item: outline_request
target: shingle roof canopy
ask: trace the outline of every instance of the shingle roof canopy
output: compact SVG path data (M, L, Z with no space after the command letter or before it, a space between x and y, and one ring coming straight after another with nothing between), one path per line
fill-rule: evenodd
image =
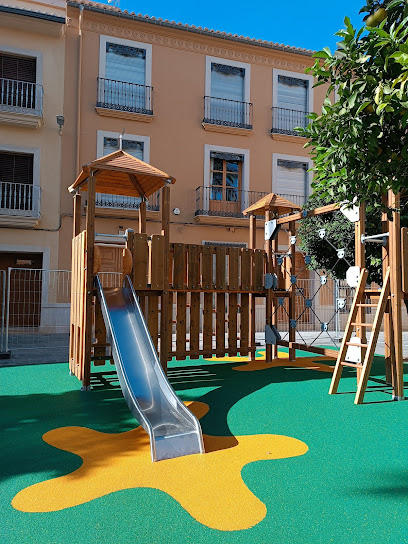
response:
M164 172L136 158L121 150L120 150L93 161L83 166L82 171L74 182L68 189L71 192L77 189L85 190L88 178L92 171L96 182L96 192L101 193L125 196L140 197L148 197L163 187L166 183L175 183L175 178Z
M279 214L279 215L288 213L292 210L301 210L301 207L274 193L270 193L262 198L252 205L245 209L242 213L246 215L250 213L257 215L265 215L265 211L268 210Z

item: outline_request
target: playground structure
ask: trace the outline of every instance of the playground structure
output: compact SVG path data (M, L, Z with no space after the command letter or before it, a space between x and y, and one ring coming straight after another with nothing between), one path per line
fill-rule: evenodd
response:
M169 241L170 187L175 179L119 150L87 165L69 190L74 193L74 237L73 242L70 353L70 371L81 380L83 389L89 389L91 361L103 365L109 359L120 358L109 320L105 274L116 274L120 290L124 278L128 273L131 280L124 297L134 290L132 302L119 302L129 310L130 303L138 316L147 323L146 334L158 363L154 373L166 372L169 359L246 355L255 357L255 307L257 297L266 298L266 363L277 357L277 346L288 347L290 361L295 359L297 349L334 357L339 355L338 346L329 347L298 341L296 334L299 320L297 279L302 272L310 267L310 257L298 251L297 223L305 218L335 212L341 206L334 204L307 211L274 194L265 197L243 212L249 214L249 248L241 248L174 243ZM403 296L402 281L407 273L401 262L401 234L397 196L390 194L386 203L394 212L391 222L383 212L383 233L376 238L384 238L383 255L384 276L389 266L389 294L383 307L386 350L386 382L392 384L394 398L403 399L402 358L401 302ZM140 197L139 232L127 231L125 235L105 235L95 232L95 191L102 193ZM367 348L373 352L366 340L367 323L363 304L357 310L355 338L347 347L359 352L354 364L359 382L362 371L367 379L372 360L363 364ZM162 230L160 235L146 236L146 199L161 189ZM365 264L365 213L362 205L355 219L355 271L363 271ZM263 250L255 248L256 217L265 215L265 246ZM86 228L81 230L81 191L87 189ZM279 312L287 317L287 339L281 337L277 329ZM301 292L304 313L313 311L313 296ZM379 297L378 291L364 290L363 296L369 300ZM338 360L336 367L337 384L345 362ZM318 272L322 286L326 285L329 272ZM321 332L329 332L330 322L321 323ZM132 386L127 385L126 399L131 401ZM172 343L173 326L175 324L175 350ZM304 261L302 266L297 265L299 254ZM358 397L360 403L364 394L365 386ZM403 243L407 244L407 236L402 235ZM404 284L408 290L408 280Z
M265 215L266 297L266 361L270 361L277 357L277 346L288 347L290 361L296 358L296 349L337 358L329 394L336 394L344 365L357 370L357 391L355 403L362 404L374 356L380 328L383 322L385 349L385 383L392 386L394 400L404 400L401 301L408 296L408 229L400 227L400 195L390 192L382 197L382 233L368 237L365 233L365 204L351 208L334 204L311 210L305 210L279 217L279 196L271 194L265 197L243 212L250 215L250 245L254 239L256 216ZM336 251L339 260L344 259L350 266L351 285L357 288L340 349L313 345L320 334L310 343L296 341L296 335L299 319L309 312L315 313L313 307L314 293L306 294L298 287L299 274L306 268L311 268L310 257L298 249L303 259L302 265L297 270L296 261L298 240L296 224L304 219L335 212L342 213L355 224L354 251L354 264L348 263L344 248L336 248L328 240L331 249ZM382 289L366 289L367 272L365 258L365 243L382 243ZM288 323L287 340L281 338L277 328L279 311L286 313ZM330 271L315 271L319 277L321 286L327 285ZM367 319L366 308L377 308L372 324ZM328 333L330 322L320 322L322 333ZM287 244L282 251L282 230L286 233ZM323 228L318 234L323 240L326 235ZM367 344L367 329L372 333ZM297 302L300 298L303 303L299 310ZM387 209L392 215L391 221L387 213ZM340 310L339 304L335 312Z

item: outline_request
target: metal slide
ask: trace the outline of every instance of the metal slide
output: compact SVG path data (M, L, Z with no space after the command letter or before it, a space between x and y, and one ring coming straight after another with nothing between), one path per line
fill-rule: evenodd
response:
M204 452L201 428L197 418L188 410L175 393L164 374L148 330L130 278L126 275L122 288L102 288L98 274L95 278L95 285L102 309L105 324L123 395L133 415L149 434L152 460L155 461Z

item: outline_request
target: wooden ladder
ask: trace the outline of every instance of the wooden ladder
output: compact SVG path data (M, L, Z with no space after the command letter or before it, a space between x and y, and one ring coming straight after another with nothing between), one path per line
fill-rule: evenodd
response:
M369 376L371 369L382 321L390 294L390 268L388 267L385 276L382 288L379 293L378 304L365 304L365 289L368 273L367 269L362 269L344 335L334 371L329 394L336 394L341 376L342 370L344 366L361 369L361 373L355 400L355 404L362 404ZM368 344L354 343L350 341L354 327L366 327L371 328L371 334ZM348 362L345 360L347 352L348 346L354 346L363 348L367 347L363 363ZM368 323L357 323L356 320L358 310L363 307L377 308L372 325Z

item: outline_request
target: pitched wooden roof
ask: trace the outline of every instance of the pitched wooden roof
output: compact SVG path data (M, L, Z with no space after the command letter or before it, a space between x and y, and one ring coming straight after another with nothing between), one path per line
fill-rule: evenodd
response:
M82 171L72 185L67 189L70 191L77 189L85 190L88 178L92 171L96 180L96 192L117 195L137 197L148 197L160 189L168 182L175 183L176 179L164 172L130 155L122 150L120 150L93 161L83 166Z
M301 210L301 207L278 195L274 193L270 193L259 200L247 208L242 212L245 216L250 213L257 215L265 215L265 211L268 210L279 214L279 215L288 213L292 210Z

